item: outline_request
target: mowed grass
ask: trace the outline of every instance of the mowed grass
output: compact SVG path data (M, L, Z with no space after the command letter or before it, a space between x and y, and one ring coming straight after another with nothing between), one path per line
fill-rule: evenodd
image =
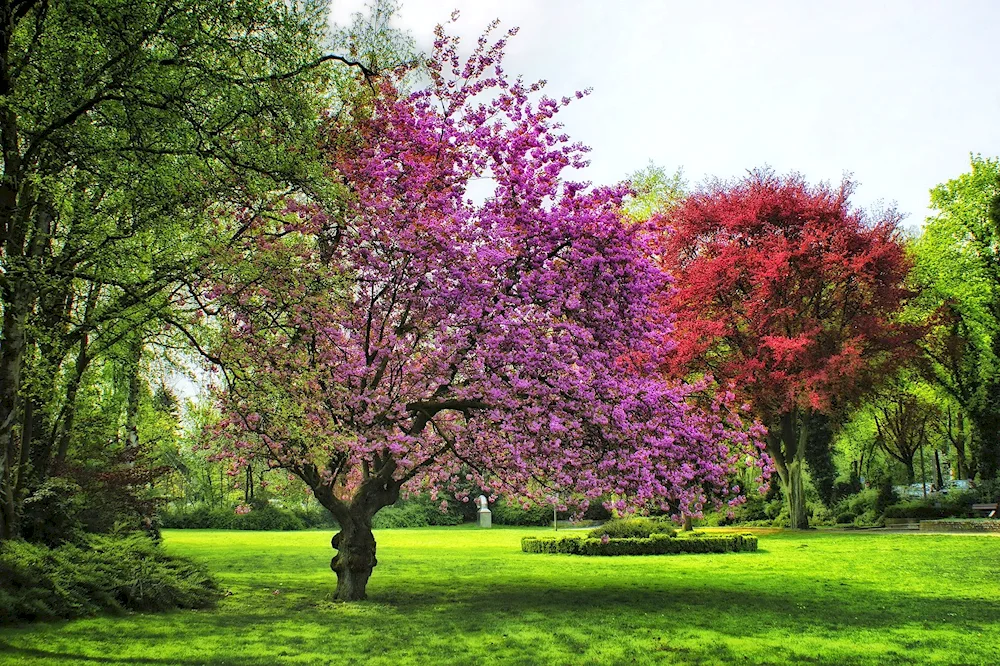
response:
M518 548L521 535L552 533L534 528L480 530L462 527L377 532L379 562L369 586L369 601L348 605L328 602L336 581L329 568L329 532L167 531L164 537L169 550L205 561L230 593L214 610L108 617L0 629L0 664L382 664L392 666L408 664L1000 664L1000 539L994 536L816 532L761 535L759 553L602 558L522 554Z

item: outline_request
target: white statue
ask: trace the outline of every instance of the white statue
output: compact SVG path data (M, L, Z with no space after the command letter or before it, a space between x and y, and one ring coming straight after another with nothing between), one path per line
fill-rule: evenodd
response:
M478 511L478 523L481 528L491 528L491 512L488 507L488 500L484 495L480 495L477 499L476 502L479 508Z

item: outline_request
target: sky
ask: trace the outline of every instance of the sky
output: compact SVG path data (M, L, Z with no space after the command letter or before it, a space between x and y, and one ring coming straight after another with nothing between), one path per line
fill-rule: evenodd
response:
M588 87L594 91L559 114L571 137L592 147L591 164L581 177L599 184L620 181L652 161L672 171L679 166L694 185L709 177L733 178L767 165L782 174L795 170L811 181L839 182L848 173L858 184L853 203L869 209L895 205L914 229L928 216L928 191L934 186L969 170L969 153L1000 156L1000 63L995 32L1000 23L1000 0L827 1L757 0L622 1L572 0L404 0L398 23L427 51L434 27L459 8L462 17L452 28L470 48L492 18L500 18L504 27L520 26L520 33L509 43L505 70L529 80L546 79L548 95L560 97ZM343 24L364 7L364 0L332 0L331 20Z

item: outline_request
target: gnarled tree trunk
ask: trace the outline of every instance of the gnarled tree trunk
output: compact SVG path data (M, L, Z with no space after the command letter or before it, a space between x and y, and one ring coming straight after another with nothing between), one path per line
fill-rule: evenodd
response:
M372 519L380 509L394 503L399 497L400 488L405 481L392 478L397 465L387 451L381 456L376 455L371 462L363 462L363 480L349 504L336 496L333 490L334 479L323 477L314 467L310 466L296 470L299 475L313 490L315 497L335 517L341 529L331 540L331 546L339 552L331 561L331 569L336 573L338 581L334 599L341 601L356 601L365 600L367 583L377 562L376 555L376 544L372 529Z
M331 561L331 569L336 573L338 581L334 599L342 601L356 601L365 599L367 583L377 562L376 555L376 544L371 526L371 519L362 519L347 521L341 525L341 531L332 537L331 546L339 552Z

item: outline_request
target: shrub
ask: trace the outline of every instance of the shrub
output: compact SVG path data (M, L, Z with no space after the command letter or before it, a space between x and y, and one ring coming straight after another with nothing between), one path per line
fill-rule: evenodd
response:
M989 481L980 481L977 485L975 490L967 494L971 496L971 503L995 503L1000 502L1000 477Z
M879 485L874 508L875 514L882 516L887 508L899 500L891 481L890 477L885 477Z
M819 501L814 502L807 502L807 510L810 516L810 524L815 526L826 525L831 525L835 523L833 510L832 511Z
M293 514L304 524L306 529L334 529L339 528L331 513L325 508L318 505L314 504L307 508L301 507L295 507L288 509Z
M171 508L161 511L159 515L162 528L189 529L234 529L236 514L232 508L214 507L203 504L196 504L188 506Z
M617 519L609 521L603 525L592 530L588 533L588 537L599 539L606 535L611 539L628 538L647 538L654 534L665 534L671 537L676 536L676 530L666 523L645 518L630 518L628 519Z
M307 528L306 524L290 511L270 506L265 506L260 508L255 508L244 514L234 514L232 520L232 529L245 530L280 531L301 530Z
M672 537L664 533L655 533L646 538L618 538L605 540L598 538L566 537L558 539L551 537L538 538L531 536L522 538L522 551L528 553L571 554L595 556L642 555L654 555L692 553L752 552L757 550L757 538L750 534L703 536L684 538Z
M284 531L328 527L334 527L335 523L328 511L321 507L310 509L288 509L276 507L267 504L252 509L249 513L237 514L233 508L214 507L203 504L197 504L188 506L165 509L159 515L162 528L187 529L224 529Z
M76 541L84 531L81 515L86 507L86 499L80 486L73 480L60 477L51 477L34 490L24 501L21 533L26 540L54 547L64 543Z
M331 513L321 506L283 508L264 503L256 505L249 513L237 514L233 508L215 507L199 504L169 508L162 511L160 517L162 527L178 529L227 529L283 531L309 529L337 529L337 524ZM378 512L373 521L373 527L381 529L411 527L422 527L432 525L457 525L463 522L462 507L452 504L448 511L442 512L438 503L433 501L427 496L420 496L401 501Z
M416 504L397 506L390 506L382 509L374 516L373 527L379 529L425 527L429 525L425 511Z
M878 489L870 488L844 498L838 502L834 510L838 524L852 523L858 526L872 526L878 517L875 508L878 496Z
M202 608L210 605L219 597L219 590L204 568L187 559L168 555L145 534L134 534L125 536L90 535L83 537L80 545L68 544L54 548L22 541L8 541L0 544L0 623L77 617L105 611L155 611L176 608Z
M874 509L868 509L854 519L854 525L858 527L868 527L877 525L880 521L880 517L876 513Z
M490 507L492 514L492 523L500 525L535 526L552 525L552 505L545 505L533 504L526 508L514 501L510 501L501 497L494 505Z
M945 495L937 495L897 503L887 507L884 514L886 518L933 519L955 517L966 517L971 515L971 505L976 502L979 496L975 491L961 492L956 492Z
M373 527L380 529L423 527L439 525L454 525L461 524L464 520L460 506L450 506L448 511L442 512L439 505L427 496L420 496L402 501L393 506L383 508L375 516L373 520Z

